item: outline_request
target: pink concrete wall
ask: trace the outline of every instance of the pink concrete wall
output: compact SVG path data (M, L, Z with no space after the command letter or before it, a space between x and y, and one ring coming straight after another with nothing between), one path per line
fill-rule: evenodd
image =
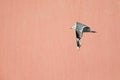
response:
M0 80L120 80L120 0L0 0ZM80 21L92 27L91 28L97 31L97 34L84 34L82 46L79 50L76 49L76 45L75 34L73 30L69 29L76 21Z

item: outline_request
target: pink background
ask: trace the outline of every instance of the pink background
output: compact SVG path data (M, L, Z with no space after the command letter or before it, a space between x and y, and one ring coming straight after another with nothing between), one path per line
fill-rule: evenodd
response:
M120 80L120 0L0 0L0 80ZM97 31L97 34L85 33L82 42L82 46L79 51L76 48L75 32L70 29L76 21L84 23L91 27L92 29Z

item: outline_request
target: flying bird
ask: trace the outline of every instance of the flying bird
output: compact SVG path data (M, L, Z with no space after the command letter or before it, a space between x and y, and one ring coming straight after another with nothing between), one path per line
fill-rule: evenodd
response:
M87 32L96 33L96 31L91 30L91 28L86 25L79 22L76 22L72 28L73 29L75 30L76 36L76 40L77 48L79 49L81 46L81 40L84 32Z

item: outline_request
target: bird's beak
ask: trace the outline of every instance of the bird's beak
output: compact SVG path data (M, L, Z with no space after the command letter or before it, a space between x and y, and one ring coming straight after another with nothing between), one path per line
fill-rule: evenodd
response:
M95 31L91 31L89 32L96 33L96 31Z

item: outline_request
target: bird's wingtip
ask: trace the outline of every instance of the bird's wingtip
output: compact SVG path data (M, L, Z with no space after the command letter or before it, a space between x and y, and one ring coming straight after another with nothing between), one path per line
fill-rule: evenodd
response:
M80 49L80 47L77 47L77 49Z

